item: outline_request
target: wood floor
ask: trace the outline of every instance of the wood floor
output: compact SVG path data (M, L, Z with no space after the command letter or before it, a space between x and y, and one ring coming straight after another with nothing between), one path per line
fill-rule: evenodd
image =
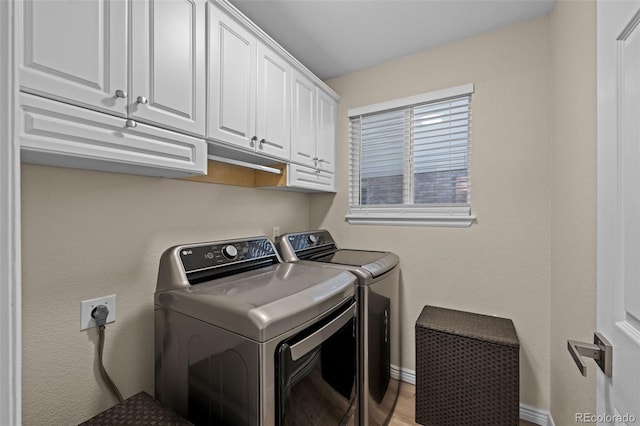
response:
M393 416L389 424L391 426L409 426L418 425L415 421L415 386L401 381L399 396ZM535 424L520 420L519 426L533 426Z

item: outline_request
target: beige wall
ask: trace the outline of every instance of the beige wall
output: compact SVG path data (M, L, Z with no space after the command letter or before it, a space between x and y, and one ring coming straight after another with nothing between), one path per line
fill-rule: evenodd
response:
M550 258L551 110L550 20L548 16L400 59L326 82L343 97L338 112L337 184L338 195L313 195L311 202L311 226L329 228L343 247L391 250L400 256L402 267L402 367L414 369L415 363L413 326L423 306L430 304L500 316L513 319L521 344L521 402L542 409L549 409ZM347 109L458 85L474 82L475 92L472 98L471 197L472 211L478 222L465 229L425 227L389 227L347 224L344 219L347 208L348 129Z
M126 398L142 390L153 394L154 372L153 347L153 301L159 257L163 250L175 244L257 235L271 235L271 227L278 224L283 232L308 228L308 195L154 178L27 165L23 165L22 182L23 306L23 415L24 425L51 425L76 424L104 410L115 402L101 382L95 365L96 330L79 331L80 301L117 293L117 321L106 329L105 362L109 373Z
M76 424L114 403L99 379L94 360L96 332L79 332L79 301L116 292L118 299L118 321L107 328L106 365L126 397L141 390L153 391L152 304L159 254L172 244L271 233L271 227L279 224L282 232L319 227L329 228L342 246L395 251L402 261L402 368L415 369L413 324L425 303L513 318L521 343L521 402L537 408L551 410L557 425L573 424L574 412L595 412L595 384L579 375L566 351L566 338L588 339L595 326L595 2L559 1L551 15L337 78L328 82L343 98L339 108L337 195L308 195L104 173L24 165L22 186L23 256L23 378L25 424ZM474 83L471 176L472 211L479 219L469 229L349 225L343 220L347 209L347 109L470 82Z
M551 14L552 36L553 82L552 158L551 265L551 412L557 425L575 424L575 413L584 412L595 413L595 364L589 363L589 378L582 377L566 350L566 340L570 338L590 342L596 327L596 84L596 2L559 1Z

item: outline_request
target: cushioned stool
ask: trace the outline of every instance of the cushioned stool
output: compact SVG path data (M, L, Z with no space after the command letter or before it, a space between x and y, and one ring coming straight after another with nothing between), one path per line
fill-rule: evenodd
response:
M140 392L83 423L79 426L104 426L127 425L164 426L193 426L193 424L163 405L148 394L144 392Z
M416 343L416 422L424 425L443 426L485 425L490 426L517 426L519 421L519 342L512 320L430 306L425 306L415 325Z

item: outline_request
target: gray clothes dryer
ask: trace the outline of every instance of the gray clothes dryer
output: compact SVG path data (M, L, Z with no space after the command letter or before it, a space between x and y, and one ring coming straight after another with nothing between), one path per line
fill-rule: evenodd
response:
M360 425L383 425L389 422L397 399L399 383L397 369L392 375L392 366L400 366L399 317L399 257L390 252L340 249L329 232L324 229L304 232L286 234L279 237L276 243L282 258L287 262L343 269L353 273L357 278L356 288L358 357L356 421Z

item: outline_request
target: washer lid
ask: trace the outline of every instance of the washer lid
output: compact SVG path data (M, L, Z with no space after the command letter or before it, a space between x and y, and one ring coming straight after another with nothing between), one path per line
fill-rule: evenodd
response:
M366 270L374 277L380 276L399 264L399 259L396 255L390 252L369 251L361 250L340 249L331 253L307 259L318 262L360 267Z
M276 242L280 253L286 262L292 262L303 260L326 263L344 266L352 266L358 268L358 275L364 278L369 274L375 278L389 271L399 264L399 258L394 253L368 250L357 250L339 249L330 233L326 230L315 230L281 235Z
M335 269L296 264L278 264L196 284L189 287L155 293L155 303L163 308L179 312L257 341L264 342L307 322L312 320L354 295L355 276L348 272Z

